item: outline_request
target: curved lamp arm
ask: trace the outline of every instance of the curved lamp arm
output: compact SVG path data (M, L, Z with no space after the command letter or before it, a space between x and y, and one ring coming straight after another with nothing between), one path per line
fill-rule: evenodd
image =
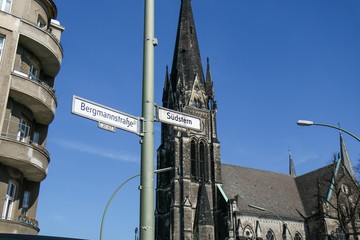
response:
M346 133L354 138L358 141L360 142L360 138L355 135L352 133L342 128L334 126L334 125L319 123L314 123L313 121L305 120L298 120L297 123L297 125L302 126L313 126L311 125L320 126L328 127L339 130Z
M139 174L133 175L135 176L130 177L121 183L121 185L119 185L113 193L108 201L108 202L105 208L102 218L100 230L100 240L102 240L103 231L103 227L106 214L109 206L116 194L126 183L135 178L141 175Z
M103 213L100 230L100 240L102 240L103 232L103 227L106 215L109 207L113 199L117 193L126 183L135 178L140 176L142 174L137 174L135 175L130 177L123 181L115 190L112 194L109 200L108 200L107 204ZM154 170L155 175L156 174L165 172L170 171L174 169L174 167L168 167L166 168Z

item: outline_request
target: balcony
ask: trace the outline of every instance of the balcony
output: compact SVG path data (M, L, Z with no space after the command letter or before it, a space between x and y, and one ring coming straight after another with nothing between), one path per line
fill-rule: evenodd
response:
M17 169L23 173L24 177L31 181L37 182L41 182L45 178L47 174L48 166L50 160L50 156L46 149L41 146L31 142L28 138L20 138L17 136L9 134L10 133L3 132L0 137L0 162L6 165Z
M61 64L63 56L62 48L59 42L55 36L49 32L43 29L32 23L25 20L20 21L19 31L20 35L19 42L21 44L28 49L35 53L40 60L45 72L51 76L56 76L60 69Z
M17 234L21 233L22 234L37 235L40 229L39 229L37 221L35 219L31 219L27 217L21 216L17 217L19 218L9 219L5 219L0 217L0 227L2 230L6 229L8 233L13 233Z
M33 113L35 119L39 123L47 125L51 123L54 117L55 112L57 104L55 95L54 90L43 81L36 79L31 79L26 75L17 71L12 72L11 86L10 97L16 101L28 107Z

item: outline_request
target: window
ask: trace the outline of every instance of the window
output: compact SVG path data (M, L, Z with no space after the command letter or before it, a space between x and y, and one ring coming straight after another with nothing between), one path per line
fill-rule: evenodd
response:
M27 50L21 46L19 46L17 52L17 60L18 58L15 68L15 72L19 73L24 76L31 78L29 79L39 80L41 73L41 63L37 56L33 53Z
M34 79L35 80L39 79L40 71L36 66L32 65L30 66L29 75L30 79Z
M4 47L4 43L5 39L4 37L0 36L0 61L1 59Z
M25 142L26 138L29 136L30 130L29 121L22 117L20 120L19 125L17 136L17 141Z
M23 215L27 215L29 207L30 197L30 192L26 191L24 193L22 205L22 209L21 214Z
M37 26L41 28L45 28L46 27L46 23L44 19L39 15L38 18L37 22Z
M336 235L339 240L346 240L346 236L344 232L341 228L337 228L336 231Z
M201 142L200 145L200 154L199 158L200 166L200 176L202 180L206 178L205 175L206 177L205 156L205 147L203 142Z
M208 168L206 150L206 146L204 142L200 142L200 144L197 144L193 139L191 142L190 152L191 166L191 175L194 179L208 181L209 176L208 172Z
M196 145L194 140L192 140L191 143L191 175L192 177L196 177L197 176L196 157Z
M243 235L248 239L252 239L254 234L252 228L250 226L246 226L244 230Z
M296 234L295 232L294 240L302 240L301 234L297 232Z
M0 11L3 11L9 13L11 8L12 2L12 0L0 0Z
M34 132L33 135L32 143L35 144L39 144L39 142L40 134L38 132Z
M346 195L348 195L350 192L349 187L347 185L343 184L341 184L341 191Z
M275 240L274 234L272 230L270 228L267 232L266 236L266 240Z
M14 200L15 202L16 187L15 183L11 181L9 181L7 191L6 193L4 206L2 216L3 219L7 219L11 218L11 214L13 205Z

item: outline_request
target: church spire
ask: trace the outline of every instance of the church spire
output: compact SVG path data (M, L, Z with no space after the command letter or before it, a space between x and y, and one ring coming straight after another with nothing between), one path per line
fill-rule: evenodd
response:
M168 65L166 65L166 71L164 85L163 90L163 94L162 98L163 106L166 107L167 107L168 103L169 93L169 87L170 89L169 84L170 84L169 80Z
M201 105L203 108L206 103L202 104L202 101L207 100L202 97L198 100L191 102L191 95L195 88L198 91L205 93L205 81L204 77L196 31L190 0L182 0L178 26L173 60L171 72L170 76L170 80L173 90L176 91L177 103L181 111L181 106L188 105ZM200 100L201 104L198 104Z
M355 178L355 174L351 163L350 157L349 157L345 143L343 139L341 131L340 132L340 160L346 168L350 175L354 178Z
M296 175L294 163L292 157L291 151L289 149L289 175L293 177L296 177Z
M206 75L205 90L208 97L208 100L209 108L215 110L217 109L214 93L213 83L212 81L210 67L209 58L207 58L207 64Z

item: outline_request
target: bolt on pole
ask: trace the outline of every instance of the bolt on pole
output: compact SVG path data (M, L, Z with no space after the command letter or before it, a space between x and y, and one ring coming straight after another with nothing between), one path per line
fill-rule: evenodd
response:
M144 21L144 38L143 61L143 75L142 98L142 117L144 121L141 151L141 169L140 192L140 240L154 240L155 236L154 203L154 50L155 46L154 44L155 40L154 33L154 0L145 0Z

